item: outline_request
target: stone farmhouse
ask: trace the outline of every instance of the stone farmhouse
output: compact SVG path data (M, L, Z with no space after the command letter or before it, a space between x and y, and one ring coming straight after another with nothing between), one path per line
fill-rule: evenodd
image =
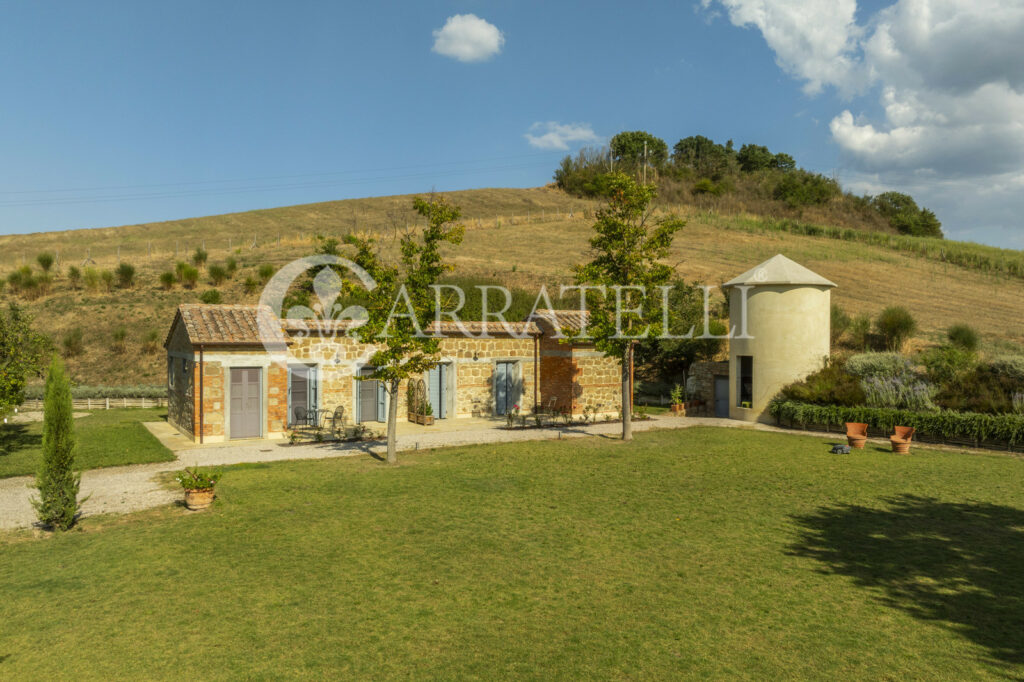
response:
M280 438L312 409L333 411L340 406L348 423L385 422L388 396L380 382L355 378L373 372L368 362L375 348L347 335L351 322L279 319L267 306L183 304L179 307L166 338L169 422L197 443L249 438ZM423 376L434 419L501 416L517 410L526 415L536 408L575 415L588 411L618 416L621 404L621 363L596 351L590 343L568 342L564 336L580 329L583 320L579 311L539 310L525 322L464 322L461 330L452 322L434 323L424 331L442 336L438 366ZM406 417L407 387L401 386L398 397L399 420Z

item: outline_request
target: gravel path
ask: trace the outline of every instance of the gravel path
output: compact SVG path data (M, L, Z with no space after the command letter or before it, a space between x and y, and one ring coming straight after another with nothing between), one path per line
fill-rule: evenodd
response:
M255 441L250 443L179 450L175 461L96 469L82 472L81 495L90 497L83 505L83 515L131 512L172 503L182 497L180 489L161 483L159 474L194 466L214 466L247 463L329 458L360 455L368 453L383 454L386 448L382 442L330 443L289 446L277 441ZM621 425L615 422L561 427L508 430L493 427L400 435L397 449L404 451L466 445L582 437L614 437L621 432ZM36 519L29 499L35 495L32 476L0 479L0 529L31 527ZM685 428L695 426L713 426L799 433L762 424L752 424L727 419L658 417L632 424L634 431ZM837 434L801 432L805 435L830 437L839 442L843 438Z

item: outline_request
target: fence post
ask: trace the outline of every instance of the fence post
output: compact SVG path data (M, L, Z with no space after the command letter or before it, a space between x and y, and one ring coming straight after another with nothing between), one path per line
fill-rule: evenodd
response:
M87 409L91 410L91 398L87 398Z
M109 398L108 396L106 399L105 397L105 409L108 410L110 409Z

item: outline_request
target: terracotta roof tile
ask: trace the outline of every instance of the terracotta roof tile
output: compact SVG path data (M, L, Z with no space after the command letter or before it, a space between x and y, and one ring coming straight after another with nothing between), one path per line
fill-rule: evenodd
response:
M190 341L193 345L214 346L284 346L290 341L282 330L280 321L269 307L248 305L223 305L181 304L175 322L180 319L185 328ZM171 334L175 325L172 324Z
M462 321L460 330L459 324L450 320L446 320L439 323L433 321L424 329L425 333L433 334L439 330L444 337L453 337L465 335L480 335L486 328L487 334L500 335L541 335L541 329L533 322L508 322L504 323L493 321L485 323L478 321ZM343 332L351 329L354 324L354 320L317 320L287 319L283 321L283 328L289 332L327 333Z
M545 322L550 326L556 330L562 330L569 334L578 332L586 325L589 320L589 311L568 310L538 309L529 319Z

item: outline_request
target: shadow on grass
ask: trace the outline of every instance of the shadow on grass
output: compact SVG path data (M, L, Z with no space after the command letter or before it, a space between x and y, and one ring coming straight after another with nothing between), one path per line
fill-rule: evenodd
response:
M953 503L909 495L882 499L888 508L870 508L852 505L825 507L812 514L792 517L801 527L799 540L788 548L790 554L812 558L824 564L822 572L852 577L859 586L881 589L883 603L906 612L919 619L947 623L959 634L986 648L994 660L1009 663L1024 663L1024 510L986 503Z
M41 433L29 433L29 425L25 424L8 424L0 426L0 458L11 455L18 451L28 448L36 448L41 447L41 442L42 438Z

